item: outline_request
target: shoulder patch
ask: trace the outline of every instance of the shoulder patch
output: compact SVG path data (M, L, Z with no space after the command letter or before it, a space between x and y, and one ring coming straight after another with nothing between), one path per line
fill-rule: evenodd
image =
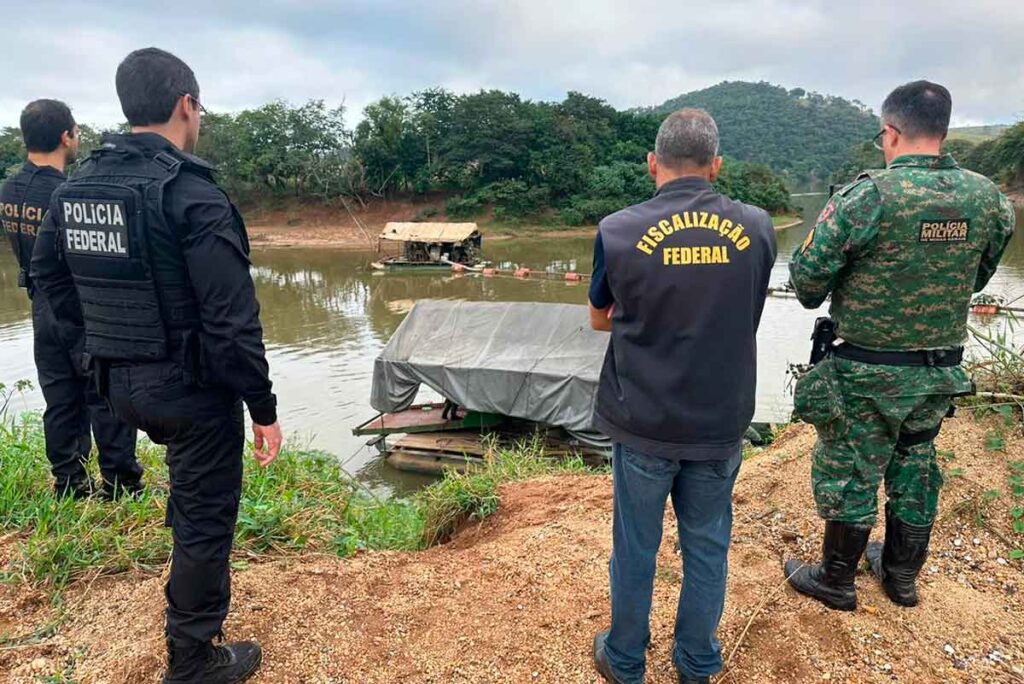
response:
M820 224L825 222L834 215L837 209L836 201L834 199L830 199L819 215L816 221L816 224Z
M815 233L815 227L812 227L805 238L800 249L800 253L803 254L810 247L813 242Z
M921 221L919 235L919 242L928 243L967 242L970 228L970 219L962 218L961 219L927 220Z

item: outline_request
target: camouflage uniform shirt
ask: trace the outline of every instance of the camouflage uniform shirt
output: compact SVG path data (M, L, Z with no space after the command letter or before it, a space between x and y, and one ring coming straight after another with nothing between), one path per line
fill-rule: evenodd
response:
M801 303L810 308L817 307L832 293L830 311L842 339L868 349L900 351L957 347L965 342L967 313L972 293L981 290L992 276L1013 231L1014 211L1008 199L984 176L961 169L950 156L900 156L885 170L867 172L832 198L790 265L791 279Z
M906 351L957 347L965 341L967 314L972 293L983 288L994 273L1013 231L1014 214L1008 201L987 178L960 169L950 156L906 156L896 159L886 170L868 172L832 198L790 264L791 281L803 306L816 309L831 294L831 311L841 338L860 347L877 350ZM890 513L910 525L929 525L936 515L942 476L936 460L934 439L914 439L914 435L929 434L941 423L953 396L970 391L970 381L961 367L894 366L859 362L830 355L797 382L794 416L814 425L819 436L812 457L812 487L819 515L825 519L872 526L877 518L877 490L884 480Z

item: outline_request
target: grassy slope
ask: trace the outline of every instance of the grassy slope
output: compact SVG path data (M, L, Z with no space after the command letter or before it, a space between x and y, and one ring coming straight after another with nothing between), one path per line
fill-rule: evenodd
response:
M235 565L242 568L248 561L307 553L324 553L344 558L360 550L415 550L448 537L469 518L489 515L496 508L498 484L550 472L583 470L582 461L558 463L540 457L538 444L526 444L514 451L496 450L486 469L468 476L451 475L412 499L379 499L351 480L330 455L288 448L270 468L260 469L247 457L235 544ZM0 420L0 547L0 579L58 591L78 580L133 570L160 572L168 559L171 546L170 532L163 527L168 483L162 448L143 440L138 455L145 468L146 495L112 504L96 501L56 501L52 495L39 415L27 414L16 420Z

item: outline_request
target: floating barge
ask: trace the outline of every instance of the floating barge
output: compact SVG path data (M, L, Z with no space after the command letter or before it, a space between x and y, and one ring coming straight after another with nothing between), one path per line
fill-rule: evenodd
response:
M475 270L482 267L479 256L482 245L482 237L476 223L409 223L389 222L378 238L378 259L370 264L374 271L449 271L455 266L468 270Z
M582 441L557 428L545 428L531 422L468 411L460 418L444 418L445 404L427 404L413 405L405 411L378 415L354 429L353 434L375 436L369 443L377 448L390 466L399 470L437 476L450 469L460 472L482 465L495 449L538 442L544 456L554 458L580 457L589 464L596 466L606 463L607 455L604 449Z
M446 468L467 469L482 462L494 447L539 440L544 454L558 459L577 455L594 464L605 462L610 452L610 442L592 426L593 409L608 336L590 329L587 307L566 304L418 301L375 361L371 402L378 415L354 429L356 435L370 435L390 465L403 470L438 474ZM413 404L423 384L443 396L443 402Z

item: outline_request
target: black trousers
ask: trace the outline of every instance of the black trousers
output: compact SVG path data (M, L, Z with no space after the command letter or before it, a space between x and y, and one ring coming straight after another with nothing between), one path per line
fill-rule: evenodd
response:
M173 361L111 367L108 393L115 414L146 432L154 442L165 445L170 484L166 523L172 530L174 542L169 580L165 589L167 601L166 634L178 645L209 641L219 634L230 604L229 561L241 493L244 428L241 398L224 389L195 387L185 381L181 366Z
M58 489L84 481L86 477L85 467L92 448L90 429L96 440L102 477L106 482L137 483L144 472L136 458L136 429L117 419L98 395L94 384L80 371L71 351L61 338L58 325L44 296L37 293L32 302L34 334L34 356L40 386L46 405L43 417L46 452Z

